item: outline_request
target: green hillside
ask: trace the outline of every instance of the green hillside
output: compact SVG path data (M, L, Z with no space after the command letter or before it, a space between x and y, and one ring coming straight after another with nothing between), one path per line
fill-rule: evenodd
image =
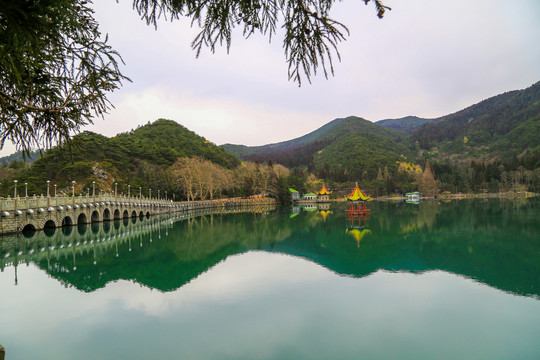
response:
M253 146L249 147L244 145L226 144L221 146L228 152L242 159L248 159L253 155L269 154L284 153L293 149L297 150L301 148L313 146L314 143L325 142L334 138L339 135L344 133L341 124L344 119L337 118L314 131L298 138L282 142L259 146Z
M433 119L424 119L412 116L396 119L388 119L373 123L357 117L336 119L313 132L301 137L280 143L254 147L226 144L223 148L244 160L279 163L295 169L295 173L306 179L309 174L341 183L349 181L367 181L374 193L383 194L399 189L404 192L419 189L417 175L421 173L427 160L431 163L439 191L465 192L492 191L540 191L540 82L526 89L513 91L492 97L455 113ZM399 160L402 164L408 173L397 171Z
M58 185L59 189L67 188L72 180L77 180L77 193L86 191L95 180L105 191L109 191L113 181L119 183L119 191L125 191L128 183L135 187L141 186L167 189L167 180L166 170L180 157L201 157L226 168L236 167L240 161L222 149L174 121L161 119L131 131L111 138L91 132L84 132L75 136L72 143L56 147L48 151L29 168L18 174L19 182L29 182L29 193L44 193L47 179Z
M488 159L508 159L527 150L532 151L540 150L540 81L527 89L508 92L488 99L455 113L442 117L440 121L423 125L412 134L413 141L417 141L421 149L441 152L444 156L457 155L462 158Z
M392 129L396 130L400 130L405 132L410 133L417 129L422 125L428 123L432 123L440 120L440 118L434 119L429 119L421 118L414 116L408 116L402 118L394 119L390 119L380 120L375 123L381 126Z
M224 145L223 147L237 156L245 160L264 162L269 160L289 167L306 166L322 176L345 180L350 179L375 177L379 167L397 168L397 160L402 160L411 156L411 146L407 139L407 135L401 132L383 127L358 117L351 116L346 118L335 119L322 127L302 137L279 143L254 147Z

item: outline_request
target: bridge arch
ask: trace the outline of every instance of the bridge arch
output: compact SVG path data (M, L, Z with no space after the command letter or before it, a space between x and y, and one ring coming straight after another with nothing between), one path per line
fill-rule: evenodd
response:
M28 223L23 227L22 232L23 236L27 238L33 237L36 231L36 227L32 223Z
M77 224L83 225L81 224L86 224L88 223L86 214L83 212L84 213L80 213L77 219Z
M70 226L63 226L61 231L64 236L70 236L73 231L73 226L69 225Z
M92 223L97 222L99 222L100 218L99 220L99 212L96 210L94 210L91 215L91 221Z
M135 210L133 210L131 214L132 219L133 218L136 218L137 216L137 214Z
M46 237L51 237L55 234L56 230L56 225L54 221L50 219L46 221L43 226L44 233Z
M73 222L70 216L65 216L62 221L62 227L71 226L73 225Z
M105 208L103 212L103 221L110 221L111 219L111 213L109 209L107 208Z
M124 210L123 214L123 218L128 218L129 217L129 213L128 210Z
M114 214L114 220L120 219L120 213L119 209L115 209Z
M147 212L146 215L147 220L150 216L150 212Z
M45 222L43 226L44 229L56 228L56 224L55 224L54 220L50 219L46 221Z

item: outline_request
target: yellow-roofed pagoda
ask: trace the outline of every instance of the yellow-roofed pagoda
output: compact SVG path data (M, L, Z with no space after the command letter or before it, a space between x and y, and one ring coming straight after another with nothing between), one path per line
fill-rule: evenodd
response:
M324 182L321 189L318 193L317 202L330 202L330 198L329 196L331 193L325 186Z
M373 200L372 198L364 194L358 186L357 182L356 185L351 194L347 195L347 199L349 203L349 208L346 212L348 216L357 215L365 215L370 214L370 210L365 208L365 202L368 201Z

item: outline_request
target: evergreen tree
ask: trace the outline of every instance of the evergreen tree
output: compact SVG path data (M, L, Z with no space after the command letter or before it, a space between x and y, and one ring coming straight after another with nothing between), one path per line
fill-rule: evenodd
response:
M420 192L425 196L434 196L438 194L438 188L433 174L430 167L429 162L426 161L425 168L420 181L419 188Z

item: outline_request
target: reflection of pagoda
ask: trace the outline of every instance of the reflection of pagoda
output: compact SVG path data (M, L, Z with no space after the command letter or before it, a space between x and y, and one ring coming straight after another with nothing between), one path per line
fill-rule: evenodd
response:
M325 223L326 221L326 219L328 215L333 213L332 211L326 210L319 210L317 213L322 216L322 217L324 221Z
M351 235L355 240L357 243L357 247L359 247L359 244L365 236L371 234L371 230L364 228L360 229L358 228L354 228L352 229L347 229L347 234Z
M351 194L347 198L349 205L349 209L345 211L350 224L346 231L346 233L354 238L358 247L364 236L371 234L371 230L366 228L370 215L370 209L366 209L365 202L372 200L372 198L364 194L358 186L357 183Z
M329 194L332 192L326 189L324 182L321 189L318 193L317 202L330 202Z
M349 203L349 208L346 212L348 216L354 216L356 215L361 216L365 216L370 214L370 209L366 209L365 202L367 201L374 200L370 197L365 195L362 191L358 186L357 182L356 185L351 194L346 197Z

